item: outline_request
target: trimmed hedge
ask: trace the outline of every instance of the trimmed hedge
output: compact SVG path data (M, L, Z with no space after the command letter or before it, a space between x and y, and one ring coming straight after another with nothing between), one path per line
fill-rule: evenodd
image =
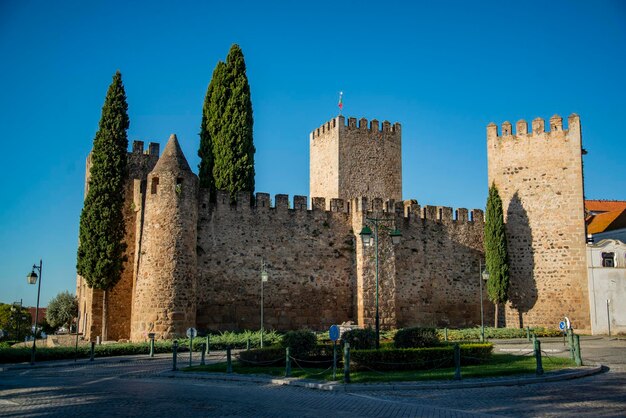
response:
M525 338L527 336L525 328L503 328L485 327L485 337L488 339L502 339ZM448 329L447 332L449 341L456 341L479 340L481 330L479 326L474 328L458 329ZM529 329L533 333L539 338L548 337L558 337L563 335L561 331L554 329L539 327ZM444 329L438 329L437 332L440 340L444 340L445 333Z
M439 347L371 350L351 350L350 356L352 365L357 370L376 370L380 371L401 370L413 370L454 367L454 348L452 344ZM490 358L493 348L492 344L487 343L483 344L461 344L461 365L478 364Z
M280 366L285 364L286 353L284 348L280 346L273 346L271 347L267 347L242 351L237 354L239 359L245 366Z
M374 349L376 345L376 335L374 330L370 328L365 329L354 329L344 332L341 337L342 347L345 343L349 343L351 349L360 350Z
M280 345L284 348L289 347L291 356L296 357L303 357L307 355L316 347L317 341L315 333L307 329L300 330L287 332L283 337Z
M410 328L405 328L398 330L394 337L394 346L397 348L410 348L433 347L439 345L439 339L435 328L429 328L414 327Z

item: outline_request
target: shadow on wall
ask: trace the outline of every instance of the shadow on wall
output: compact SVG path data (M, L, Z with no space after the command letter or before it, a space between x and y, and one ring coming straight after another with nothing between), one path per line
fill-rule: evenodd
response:
M528 215L519 196L516 191L510 202L507 211L507 223L506 227L510 269L510 276L509 299L512 310L517 311L518 323L508 325L517 325L521 328L525 327L524 320L524 314L528 313L537 302L538 294L534 273L535 261L535 256L532 244L533 240ZM508 317L511 322L514 318Z

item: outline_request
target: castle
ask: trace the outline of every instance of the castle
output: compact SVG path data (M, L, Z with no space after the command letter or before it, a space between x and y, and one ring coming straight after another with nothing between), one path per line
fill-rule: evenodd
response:
M401 153L401 125L389 123L337 116L310 134L310 207L306 196L276 195L272 204L269 194L240 192L234 204L227 193L218 191L213 197L198 185L198 179L189 166L174 134L159 157L159 144L150 143L145 152L143 142L135 141L128 156L129 178L125 186L126 260L121 280L107 293L87 287L81 276L76 279L81 316L79 329L86 338L145 340L150 332L163 339L182 335L189 326L205 330L260 329L261 263L266 263L269 279L264 285L264 328L286 330L304 327L322 331L332 324L353 321L362 326L374 326L377 288L382 327L431 326L475 326L480 323L480 267L483 263L483 210L420 205L414 200L402 200ZM580 120L572 114L565 130L560 117L552 117L547 133L542 119L533 120L531 133L524 121L518 122L515 136L509 123L487 126L489 181L497 184L503 200L509 244L511 271L511 300L506 307L506 326L554 326L567 314L577 328L589 329L589 307L585 271L585 247ZM401 231L401 243L393 244L388 231L380 230L378 254L379 281L377 286L374 248L362 245L359 233L371 218L385 219L383 226ZM493 308L484 291L485 323L493 324ZM88 188L90 160L88 156L86 175ZM107 328L102 330L103 315L107 315Z

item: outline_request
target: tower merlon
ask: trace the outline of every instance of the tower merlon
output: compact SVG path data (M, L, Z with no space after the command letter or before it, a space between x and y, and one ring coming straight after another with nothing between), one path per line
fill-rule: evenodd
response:
M137 154L139 154L143 153L144 141L136 140L134 140L132 146L132 153Z
M301 210L306 211L308 207L307 204L307 196L297 195L295 195L293 199L294 205L293 203L293 208L296 210Z

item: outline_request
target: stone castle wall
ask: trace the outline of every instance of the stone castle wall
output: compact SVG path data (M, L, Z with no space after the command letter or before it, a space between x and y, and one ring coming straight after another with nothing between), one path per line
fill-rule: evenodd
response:
M562 118L555 116L550 119L550 130L546 132L543 119L533 119L531 133L525 121L518 121L515 135L509 122L503 123L500 136L496 124L490 124L487 129L488 172L489 184L495 182L502 197L510 259L510 301L506 310L506 325L512 327L529 326L544 326L554 328L564 316L568 316L577 329L590 329L589 304L586 275L585 246L585 232L580 119L576 114L568 118L568 130L563 129Z
M314 131L310 135L310 190L311 196L325 197L328 204L331 198L340 198L346 201L363 197L402 200L401 129L399 122L392 125L385 120L380 128L377 120L360 119L358 126L356 118L349 118L346 126L344 116L338 116Z

